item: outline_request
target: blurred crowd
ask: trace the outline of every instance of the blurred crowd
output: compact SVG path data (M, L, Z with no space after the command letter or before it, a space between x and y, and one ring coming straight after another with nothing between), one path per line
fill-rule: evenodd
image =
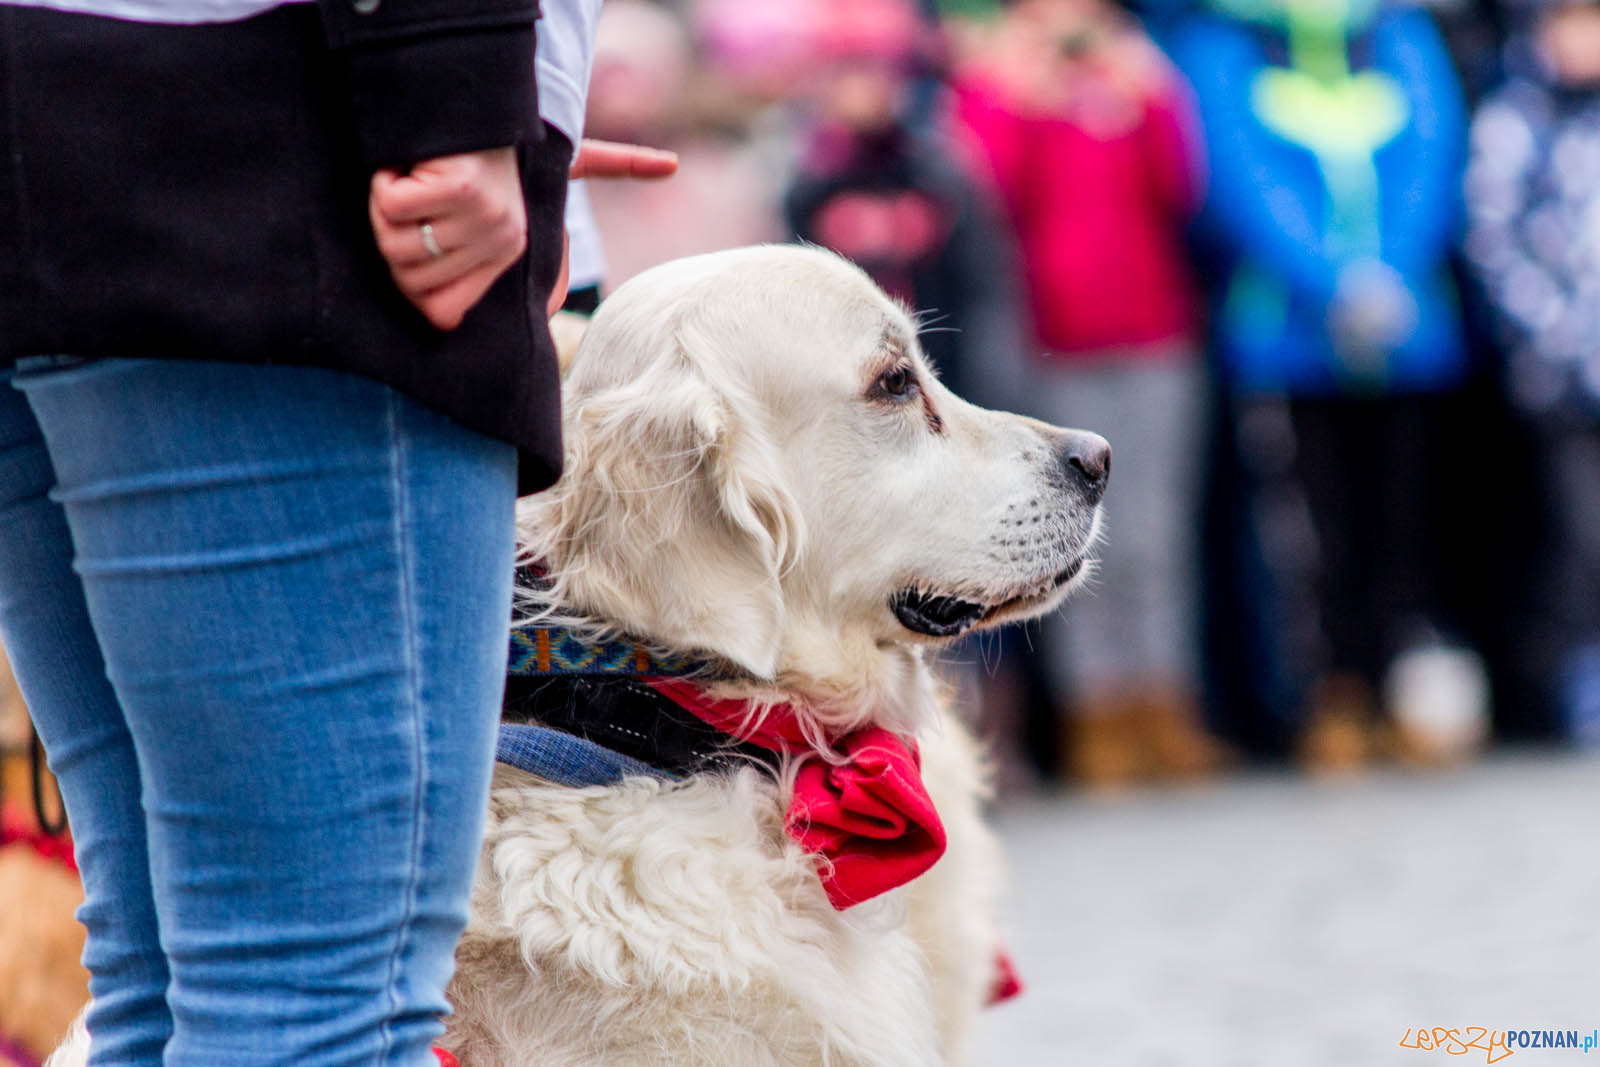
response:
M968 643L951 666L1016 777L1060 777L1097 785L1189 778L1253 760L1289 760L1328 772L1388 759L1426 766L1466 759L1494 740L1552 744L1600 743L1600 3L1595 0L1435 0L1433 8L1363 0L1067 0L607 0L588 113L591 136L671 147L683 161L674 181L586 189L604 253L576 283L589 299L666 258L751 242L803 239L846 254L919 314L925 347L948 385L967 399L1106 434L1116 454L1095 581L1056 619Z

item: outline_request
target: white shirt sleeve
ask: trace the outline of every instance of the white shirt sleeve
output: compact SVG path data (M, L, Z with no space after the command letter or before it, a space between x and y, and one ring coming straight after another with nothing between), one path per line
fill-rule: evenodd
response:
M543 0L541 17L536 26L536 50L535 63L540 117L567 136L576 147L582 136L587 92L593 63L595 35L602 0Z
M569 239L569 287L575 290L597 285L603 281L607 268L601 236L589 201L585 181L580 180L569 183L565 214L565 224Z

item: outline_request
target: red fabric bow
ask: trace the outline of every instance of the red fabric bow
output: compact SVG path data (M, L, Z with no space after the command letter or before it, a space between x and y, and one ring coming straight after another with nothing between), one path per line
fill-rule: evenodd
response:
M868 726L836 740L833 747L846 761L837 764L814 756L800 765L785 822L786 832L804 848L827 859L818 872L831 904L840 911L912 880L934 866L946 847L945 831L920 777L920 758L914 749L888 730ZM788 705L774 705L756 727L748 723L750 708L746 701L708 699L695 684L679 679L651 678L647 684L705 722L740 739L771 749L805 753L809 748L794 710Z

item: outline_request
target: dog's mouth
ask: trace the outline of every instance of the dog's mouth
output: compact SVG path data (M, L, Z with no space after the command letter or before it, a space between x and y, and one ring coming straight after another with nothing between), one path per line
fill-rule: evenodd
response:
M1080 557L1048 580L998 601L980 601L949 594L936 593L914 586L901 590L891 599L890 608L901 624L913 632L927 636L942 638L958 636L977 626L1014 614L1047 600L1079 574L1085 561Z

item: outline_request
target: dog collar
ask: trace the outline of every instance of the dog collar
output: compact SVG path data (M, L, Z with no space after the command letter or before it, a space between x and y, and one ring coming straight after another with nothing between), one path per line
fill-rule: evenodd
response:
M532 627L512 631L506 701L496 758L553 781L576 785L612 784L636 772L671 778L753 762L778 771L787 757L798 763L784 829L792 839L824 859L817 871L832 906L842 910L916 878L940 859L946 844L945 832L920 777L920 759L915 747L888 730L871 726L829 740L833 753L824 759L807 740L794 707L781 703L754 711L749 701L709 698L701 684L713 677L714 666L690 657L664 657L629 639L596 641L569 629Z

